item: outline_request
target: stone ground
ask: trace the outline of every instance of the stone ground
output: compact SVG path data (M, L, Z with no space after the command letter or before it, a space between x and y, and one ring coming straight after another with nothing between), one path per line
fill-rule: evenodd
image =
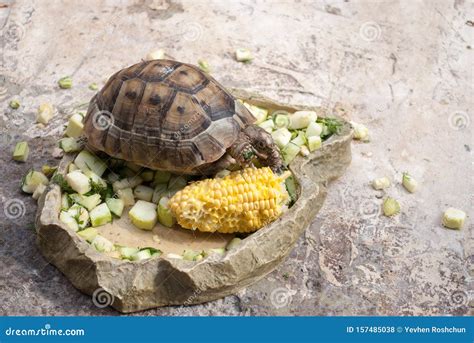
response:
M162 308L143 312L141 315L473 315L474 256L473 223L473 133L472 128L473 88L474 4L468 1L280 1L276 2L236 1L82 1L73 2L3 1L0 10L2 65L0 72L0 165L2 177L0 192L0 315L118 315L114 310L96 308L89 297L75 290L63 275L43 260L35 245L34 219L36 202L19 191L19 181L29 168L57 162L51 155L68 117L94 95L87 87L92 81L101 84L115 71L138 61L152 49L163 48L171 58L192 63L203 57L211 63L213 75L226 86L247 88L281 100L332 107L339 102L349 106L351 119L365 124L371 129L371 142L353 144L353 161L344 177L333 184L325 205L315 221L300 240L288 260L266 278L233 296L199 306ZM385 175L396 181L387 193L401 201L402 213L392 220L380 215L381 194L368 186L370 179ZM459 231L444 229L440 224L441 213L450 205L468 212L467 224ZM58 113L46 128L34 124L37 106L45 100L56 105ZM32 151L27 163L21 164L10 161L14 142L28 139ZM419 192L410 195L399 185L402 171L409 171L421 184ZM254 52L255 60L252 64L238 64L231 55L236 47L248 47ZM71 90L59 90L55 82L65 74L73 76L74 86ZM20 99L22 106L16 112L7 107L10 99Z

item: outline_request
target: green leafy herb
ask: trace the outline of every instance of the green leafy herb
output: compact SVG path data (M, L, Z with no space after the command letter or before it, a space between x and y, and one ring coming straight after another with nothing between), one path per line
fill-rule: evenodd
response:
M158 249L151 247L143 247L145 248L140 248L139 251L148 250L149 250L150 254L153 255L158 254L162 254L162 251Z
M328 138L334 134L339 134L342 127L342 122L339 120L335 118L327 117L321 117L323 118L318 118L317 122L324 125L325 131L324 129L322 135L321 133L321 138L324 140Z
M114 193L113 189L111 185L107 183L106 187L102 184L95 182L92 180L90 180L91 189L92 190L85 194L87 195L98 194L100 195L102 200L105 201L106 198L112 198L114 194Z
M68 193L74 193L75 191L71 188L67 182L61 174L55 173L51 179L51 183L52 182L58 185L60 185L59 186L63 192Z

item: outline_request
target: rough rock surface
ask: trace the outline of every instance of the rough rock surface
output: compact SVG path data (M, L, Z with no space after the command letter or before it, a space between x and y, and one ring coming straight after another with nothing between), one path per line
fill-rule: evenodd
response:
M0 268L0 314L19 315L117 315L113 309L96 307L87 295L78 292L60 272L44 260L35 243L34 221L36 202L19 191L18 180L30 168L40 168L43 163L58 164L51 154L67 118L77 106L88 101L94 93L86 88L92 82L103 83L114 71L136 62L153 49L162 48L172 57L192 64L202 57L209 61L214 76L226 86L251 89L284 102L322 105L332 109L338 103L351 104L350 119L366 124L371 131L371 143L354 143L352 164L343 177L333 183L324 205L310 228L306 230L285 262L263 279L232 296L200 305L185 307L167 307L138 313L144 315L464 315L473 311L472 295L474 271L472 152L474 145L472 131L473 86L472 61L474 8L471 1L318 2L232 2L215 1L206 6L192 1L85 1L78 3L18 1L0 9L1 48L0 91ZM367 186L373 178L385 175L397 182L387 192L402 203L402 214L391 219L380 216L381 194ZM465 210L469 217L462 231L446 230L439 224L442 211L450 205ZM58 108L58 113L45 129L35 124L36 107L47 100ZM27 164L12 163L11 154L15 141L29 139L31 153ZM419 193L409 194L397 183L403 170L411 172L420 183ZM256 57L252 64L239 64L233 58L234 48L249 47ZM56 80L71 74L75 85L69 90L58 90ZM16 111L9 109L8 102L17 97L23 105Z

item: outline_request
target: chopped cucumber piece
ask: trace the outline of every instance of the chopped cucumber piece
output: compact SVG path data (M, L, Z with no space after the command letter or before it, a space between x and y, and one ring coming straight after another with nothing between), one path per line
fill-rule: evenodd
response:
M58 80L58 84L60 88L64 89L68 89L72 87L72 78L70 76L67 76L63 77Z
M322 142L321 137L317 136L310 136L312 137L308 137L308 147L311 153L312 152L321 148L322 144Z
M107 187L107 182L102 178L90 170L86 170L82 172L91 180L92 184L93 183L100 187Z
M285 184L290 200L290 205L294 203L297 199L297 187L295 179L293 175L291 175L285 179Z
M168 197L162 197L159 202L158 205L157 211L158 215L158 219L161 224L168 227L172 227L175 223L176 219L173 215L168 205L169 199Z
M67 153L80 151L83 147L83 144L82 144L80 139L76 138L68 137L64 137L66 138L62 138L59 142L59 147L64 151Z
M134 195L136 199L142 200L147 202L151 202L153 196L154 190L153 188L142 185L138 185L134 190Z
M70 206L69 198L68 194L62 194L61 199L61 210L68 210Z
M92 240L91 244L97 251L102 252L111 252L115 250L115 246L114 245L111 241L100 235L96 235L94 239Z
M29 147L27 142L25 141L24 141L16 144L13 154L13 160L21 162L25 162L27 160L29 153Z
M154 171L150 170L151 169L147 169L142 172L141 172L140 176L143 180L145 182L149 182L153 181L154 177Z
M15 99L16 100L11 100L9 104L10 108L15 110L19 108L20 107L20 103L19 101Z
M139 261L148 259L152 257L152 255L148 249L138 251L136 254L133 255L133 260L135 261Z
M161 198L161 197L165 196L167 189L167 185L165 184L157 184L154 190L152 198L152 202L156 204L158 204Z
M134 255L140 251L138 248L128 247L122 247L118 248L119 251L122 259L133 260Z
M124 202L124 206L131 206L135 204L134 196L133 194L133 190L130 188L124 188L126 189L121 189L116 192L118 197Z
M209 73L211 70L209 63L205 60L203 59L199 59L198 61L198 65L202 71L206 72L204 73Z
M239 48L235 50L235 57L237 61L242 62L250 62L253 58L252 54L250 50L245 48Z
M182 256L184 260L193 261L198 261L203 259L203 252L201 251L188 250L184 250L183 254Z
M451 208L446 209L443 216L442 223L445 227L452 229L460 229L463 227L466 217L466 213L463 211L455 208L449 207Z
M37 122L42 124L47 125L50 120L51 120L55 113L55 111L52 105L48 103L44 103L39 106L37 114Z
M106 201L106 203L110 211L115 215L119 217L121 217L123 212L124 206L124 201L121 199L111 198L107 198Z
M181 255L176 254L172 253L168 253L166 256L167 258L178 259L183 259L183 256Z
M253 124L259 124L263 122L267 119L268 114L268 110L258 106L252 105L246 102L243 102L244 106L249 110L256 119L255 123Z
M41 169L42 169L43 174L44 174L48 177L52 176L56 171L57 170L57 166L55 166L43 165Z
M208 253L209 255L212 254L225 254L225 248L212 248L214 249L209 249Z
M26 174L26 175L23 180L22 185L22 191L26 193L33 194L39 184L42 184L47 185L49 181L47 177L42 173L37 171L31 170Z
M75 219L79 227L79 229L83 229L87 227L89 223L89 214L87 210L83 207L77 204L74 204L69 208L67 212Z
M65 132L66 136L75 138L80 136L82 133L84 128L84 124L82 122L83 118L80 114L75 114L70 117L70 118Z
M281 114L276 114L273 119L276 127L279 128L288 128L290 124L289 114L283 114L279 113ZM279 112L281 112L280 110Z
M258 125L265 130L270 133L272 133L274 128L275 128L275 125L272 119L269 119L259 124Z
M320 124L316 122L311 122L306 129L305 133L307 138L309 137L316 136L321 136L323 130L323 126Z
M303 129L308 127L308 126L311 122L315 122L317 119L317 113L314 111L297 111L290 115L290 123L289 128L292 129Z
M63 223L69 228L74 231L78 231L79 230L79 226L75 218L69 213L65 211L61 211L59 216L59 220Z
M281 128L276 130L271 134L274 142L281 149L282 149L290 142L292 134L291 133L287 128Z
M302 145L300 148L300 150L299 154L302 156L307 156L311 153L310 152L307 146L306 145Z
M388 217L395 215L399 213L401 208L399 203L396 199L389 197L388 197L383 201L383 205L382 207L384 215Z
M300 150L300 148L299 146L295 144L290 142L283 148L282 153L283 160L286 165L289 165L294 159L298 154Z
M133 188L143 183L143 179L139 176L134 176L136 177L130 177L117 181L112 184L114 191L116 192L119 190L127 188Z
M85 207L89 212L101 203L101 198L99 194L93 194L89 196L78 194L71 194L70 197L74 202Z
M418 186L418 185L417 181L410 176L407 172L404 172L402 178L402 184L406 190L410 192L410 193L414 193L416 190Z
M357 140L368 141L369 141L369 131L367 127L365 125L354 122L351 122L352 125L354 129L354 134L353 138Z
M138 228L145 230L152 230L157 222L158 218L156 207L157 207L155 203L147 202L142 200L138 200L134 206L130 210L128 214L133 224Z
M78 168L84 172L90 170L97 175L101 177L106 169L107 169L107 165L98 157L86 150L82 150L76 157L74 161Z
M34 192L33 193L32 198L36 200L38 200L44 192L46 190L46 186L43 184L39 184L36 188Z
M299 131L297 136L295 138L291 140L292 143L297 145L301 147L302 146L306 144L306 139L305 135L303 131Z
M171 173L164 171L157 170L155 173L154 178L154 183L155 185L160 184L167 184L171 177Z
M77 171L75 170L80 170L74 163L70 163L68 166L68 172Z
M98 232L96 228L91 227L77 232L78 235L90 243L90 241L91 243L94 239L98 234Z
M376 190L382 190L389 187L391 183L389 179L386 177L380 177L382 178L377 178L372 181L372 187Z
M107 204L103 203L102 204L94 208L90 213L91 225L94 227L100 226L106 224L110 222L112 222L112 216Z
M84 194L90 191L91 189L89 178L80 171L73 171L69 173L68 173L65 178L69 186L75 191L80 194Z
M228 243L225 249L228 251L233 249L239 245L241 245L240 244L242 240L239 238L235 237Z

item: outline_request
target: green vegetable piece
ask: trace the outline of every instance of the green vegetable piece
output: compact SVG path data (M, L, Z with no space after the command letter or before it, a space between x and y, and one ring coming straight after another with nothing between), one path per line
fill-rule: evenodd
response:
M89 219L90 219L88 211L83 207L81 205L75 204L74 205L70 207L67 211L67 213L71 215L76 221L78 225L79 229L83 229L87 227L89 223Z
M9 105L11 109L18 109L20 106L20 102L17 100L14 100L10 101Z
M286 128L281 128L272 132L272 136L273 140L277 146L281 149L283 149L290 141L292 137L292 135L290 131Z
M167 184L171 177L171 173L164 171L157 170L155 173L154 179L154 183L155 185L160 184Z
M140 249L132 247L119 247L118 250L120 254L122 259L133 260L133 258L140 250Z
M323 129L322 125L319 123L315 122L311 122L306 129L305 133L307 138L314 136L318 136L317 137L321 136Z
M201 70L207 73L209 73L211 70L209 63L205 60L203 59L199 59L198 62L198 64Z
M80 151L83 147L84 144L83 144L81 139L70 137L64 137L66 138L62 138L59 142L59 146L63 151L67 153Z
M42 184L47 185L49 182L48 178L42 173L37 171L31 170L25 175L25 176L22 181L22 191L26 193L33 194L39 184Z
M290 122L289 129L295 130L298 129L303 129L308 127L308 126L311 122L315 122L317 119L317 113L314 111L297 111L292 114L289 116Z
M298 145L300 147L306 144L306 137L304 132L303 131L299 131L297 136L293 139L290 141L294 144Z
M121 199L111 198L107 198L106 201L106 203L112 213L118 217L121 217L123 212L124 206L124 201Z
M411 193L414 193L416 190L418 186L418 185L417 181L410 176L407 172L404 172L402 178L402 184L407 191Z
M92 227L77 232L78 235L82 238L89 242L89 243L93 241L96 236L98 235L98 231L96 228Z
M381 190L385 189L389 187L391 183L389 179L386 177L380 177L382 178L377 178L372 181L372 187L376 190Z
M239 48L235 50L235 57L237 61L242 62L250 62L253 58L252 54L250 50L245 48Z
M61 89L70 89L72 86L72 78L69 76L65 76L58 80L58 84Z
M98 157L86 150L82 150L76 157L74 161L75 165L84 172L91 170L95 174L100 177L101 177L107 168L107 165Z
M168 197L162 197L159 202L158 205L157 211L158 215L158 219L161 224L168 227L172 227L175 223L176 222L176 218L172 215L171 211L168 205L169 199Z
M252 114L256 119L255 124L259 124L266 120L268 115L268 110L264 108L244 102L243 103L243 104Z
M112 222L112 216L107 204L103 203L102 204L96 207L90 212L90 218L92 227L96 227L107 224L107 223Z
M142 200L138 200L134 206L130 210L128 214L131 221L137 228L144 230L152 230L156 223L158 219L157 208L156 204Z
M29 151L29 147L27 142L25 141L24 141L16 144L13 154L13 158L15 161L24 162L28 159Z
M235 237L227 244L227 245L225 249L228 251L233 249L237 247L241 243L242 239Z
M388 217L398 214L400 211L400 205L396 199L389 197L385 199L383 203L383 211L384 215Z
M76 170L67 174L65 179L69 186L75 191L80 194L84 194L90 191L91 189L89 178L80 171Z
M135 202L132 188L124 188L126 189L121 189L116 192L117 196L124 202L124 206L131 206L135 204Z
M154 189L150 187L142 185L139 185L135 187L134 192L134 197L137 199L142 200L147 202L151 202L153 197Z
M321 137L317 136L312 136L307 138L308 142L308 147L310 152L312 152L316 150L321 148L322 144L322 140Z
M276 127L279 128L287 128L290 126L290 122L289 113L287 112L285 113L281 113L284 111L278 111L278 114L275 114L273 118L274 118L274 122Z
M290 142L283 148L282 153L283 160L286 165L289 165L294 159L298 154L300 150L300 146Z
M291 175L285 179L285 185L290 199L289 206L290 206L295 202L296 202L298 196L297 193L297 188L296 181L293 175Z
M61 211L59 216L59 220L63 223L69 228L74 231L78 231L79 230L79 226L76 220L71 214L66 211Z
M82 133L84 128L83 119L82 115L77 114L75 114L70 117L68 124L66 128L65 135L69 137L75 138L79 137Z
M102 252L111 252L115 250L115 246L114 245L111 241L100 235L96 235L94 239L92 240L91 244L97 251Z
M202 253L201 251L188 250L184 250L182 256L184 260L193 261L198 261L202 259L203 258Z
M91 90L95 91L98 90L98 86L97 83L94 82L94 83L89 84L88 88Z
M445 227L452 229L460 229L463 227L466 217L466 213L463 211L455 208L449 207L451 208L446 209L443 216L442 223Z

